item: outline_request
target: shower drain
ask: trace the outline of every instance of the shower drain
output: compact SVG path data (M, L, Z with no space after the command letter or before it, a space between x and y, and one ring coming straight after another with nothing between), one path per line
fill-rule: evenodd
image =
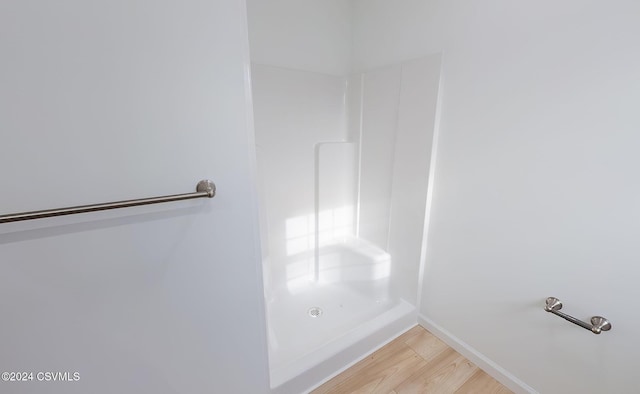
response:
M317 307L313 307L308 310L308 315L313 318L316 318L321 316L323 312L321 308Z

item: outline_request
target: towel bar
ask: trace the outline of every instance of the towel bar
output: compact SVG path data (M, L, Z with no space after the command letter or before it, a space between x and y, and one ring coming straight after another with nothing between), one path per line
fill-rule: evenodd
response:
M77 206L64 208L26 212L4 215L0 215L0 224L5 223L53 217L75 214L122 208L161 203L206 197L211 198L215 196L216 190L215 184L211 181L207 180L201 180L196 187L196 192L192 193L180 194L148 198L120 201L107 203Z
M609 331L612 327L610 322L606 318L599 316L593 316L590 320L590 324L559 311L563 306L561 301L554 297L548 297L546 300L545 311L549 312L561 317L566 320L586 329L591 331L595 334L599 334L603 331Z

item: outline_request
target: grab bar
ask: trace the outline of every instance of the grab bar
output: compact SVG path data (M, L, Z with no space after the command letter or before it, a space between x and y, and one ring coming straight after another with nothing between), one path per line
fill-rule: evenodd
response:
M201 180L196 187L196 192L192 193L180 194L148 198L129 200L98 204L86 205L55 209L26 212L4 215L0 215L0 224L5 223L45 218L98 211L130 207L169 202L206 197L211 198L215 196L216 190L215 184L211 181L207 180Z
M590 324L559 311L563 306L561 301L554 297L548 297L546 300L545 311L546 311L561 317L566 320L586 329L591 331L595 334L599 334L603 331L609 331L612 327L610 322L605 318L601 316L594 316L590 318Z

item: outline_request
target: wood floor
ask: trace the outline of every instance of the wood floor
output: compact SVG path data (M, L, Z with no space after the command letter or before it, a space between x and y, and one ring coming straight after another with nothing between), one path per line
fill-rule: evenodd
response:
M432 393L436 394L489 393L504 394L512 392L444 343L420 326L416 326L393 341L312 392L312 394L336 393L343 394L351 393L410 394Z

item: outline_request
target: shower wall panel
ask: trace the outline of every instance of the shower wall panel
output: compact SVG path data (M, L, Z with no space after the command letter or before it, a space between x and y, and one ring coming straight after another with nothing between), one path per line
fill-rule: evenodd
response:
M392 189L390 205L389 252L393 258L391 277L394 285L392 290L401 298L413 303L417 300L418 278L423 241L423 233L435 122L440 74L441 55L435 55L403 63L394 156Z
M388 246L389 218L396 130L398 117L398 103L400 91L400 65L365 73L362 79L363 87L361 91L362 109L360 142L361 146L360 156L359 229L358 236L372 243L382 249L387 250Z
M355 223L356 187L357 183L355 158L356 146L351 142L324 142L317 144L316 155L316 161L317 183L316 188L318 227L318 247L346 241L355 235Z
M270 268L265 273L273 286L286 285L312 272L315 242L316 184L317 162L325 148L318 144L331 141L347 141L345 106L346 84L345 78L315 73L254 64L252 68L252 76L256 138L260 186L262 193L262 210L266 212ZM322 206L323 210L340 208L347 204L338 197L336 191L345 189L345 175L332 178L323 177L323 189L335 191L322 196L331 204ZM345 167L345 174L353 172L353 157L339 154L332 158L331 162L323 160L326 165L325 170L338 175L338 169Z
M411 303L416 303L419 271L423 239L423 231L437 103L441 56L434 55L350 76L349 121L356 141L360 144L360 176L358 222L357 232L359 236L392 255L390 293Z

